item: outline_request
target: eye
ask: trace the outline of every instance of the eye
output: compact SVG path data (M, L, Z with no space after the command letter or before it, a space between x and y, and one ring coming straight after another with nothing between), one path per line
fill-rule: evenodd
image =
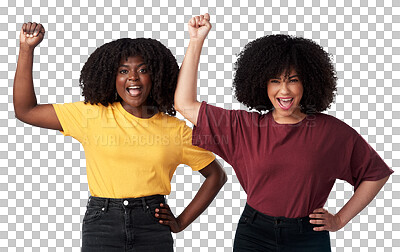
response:
M290 82L298 82L300 80L296 79L290 79Z
M124 69L122 69L118 72L121 74L127 74L128 72L128 70Z
M146 68L142 68L141 70L140 68L138 72L141 73L147 73L147 69Z
M271 82L269 83L272 83L276 84L280 83L278 80L274 79L269 81Z

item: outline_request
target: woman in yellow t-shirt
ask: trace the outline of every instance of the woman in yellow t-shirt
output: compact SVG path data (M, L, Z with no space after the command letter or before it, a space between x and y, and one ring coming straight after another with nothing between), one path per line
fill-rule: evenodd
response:
M184 122L174 117L173 99L179 70L176 60L168 49L157 40L141 38L135 39L124 38L107 43L95 50L82 68L80 80L84 101L66 104L37 104L33 86L32 70L34 49L43 39L45 32L43 25L29 22L22 25L20 37L20 50L14 84L14 105L16 117L22 121L35 126L58 130L67 136L71 136L79 141L85 150L88 182L91 195L89 199L82 227L82 251L173 251L173 240L170 232L180 232L196 219L208 206L226 181L226 175L212 153L191 145L192 131ZM206 179L193 200L178 217L174 217L165 201L165 196L171 192L171 180L176 168L180 164L187 164L194 170L199 171Z

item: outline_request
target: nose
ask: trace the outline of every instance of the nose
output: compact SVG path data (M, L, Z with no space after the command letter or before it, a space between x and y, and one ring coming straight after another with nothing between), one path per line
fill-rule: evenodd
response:
M132 81L137 81L139 78L138 72L137 74L135 71L131 71L129 74L128 79Z
M288 84L287 81L283 81L281 85L280 92L283 94L288 94L290 92L288 88Z

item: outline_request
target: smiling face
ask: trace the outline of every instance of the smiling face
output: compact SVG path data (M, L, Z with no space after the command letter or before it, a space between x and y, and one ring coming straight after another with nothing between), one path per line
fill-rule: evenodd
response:
M276 122L283 124L293 124L299 122L304 119L306 115L300 111L300 103L303 93L303 87L302 83L297 74L296 70L291 70L289 75L283 74L280 76L269 80L267 85L268 96L275 109L273 110L272 114Z
M141 56L132 56L121 60L120 65L117 72L116 81L116 87L118 94L122 99L121 104L125 110L137 117L148 117L146 108L148 97L150 93L152 86L151 76L143 59Z

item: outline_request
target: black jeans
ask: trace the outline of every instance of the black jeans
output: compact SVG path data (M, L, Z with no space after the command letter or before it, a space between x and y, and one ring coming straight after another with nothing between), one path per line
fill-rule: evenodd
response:
M331 251L329 231L312 231L316 225L309 223L309 217L299 218L272 217L261 213L246 204L245 208L239 221L235 237L234 246L233 251L237 252L248 251L256 252L257 251L264 252L268 251L291 252L326 252Z
M165 196L157 195L139 198L113 199L94 197L89 198L86 212L83 220L82 235L82 252L93 251L99 252L102 251L136 251L146 251L168 252L173 251L173 240L169 226L162 225L154 215L155 208L159 207L159 203L165 203Z

